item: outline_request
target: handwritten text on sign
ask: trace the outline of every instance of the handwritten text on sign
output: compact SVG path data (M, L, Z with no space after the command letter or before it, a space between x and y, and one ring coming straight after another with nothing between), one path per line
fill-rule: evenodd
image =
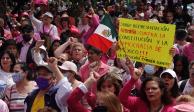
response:
M124 58L126 57L125 53L133 60L137 61L151 64L160 66L167 67L171 64L172 58L172 57L169 53L170 48L174 47L173 46L175 29L175 25L164 24L156 23L152 23L144 21L131 20L122 18L120 18L119 29L119 44L120 48L117 52L117 56L120 58Z

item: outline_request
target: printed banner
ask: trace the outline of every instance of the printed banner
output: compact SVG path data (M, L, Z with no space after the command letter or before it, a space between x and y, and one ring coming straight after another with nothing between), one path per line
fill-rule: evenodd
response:
M127 54L130 58L132 60L141 62L160 66L164 67L168 67L170 66L172 61L172 57L169 53L169 49L173 47L175 31L175 25L164 24L158 23L154 23L143 21L132 20L128 19L120 18L119 23L119 45L120 49L117 52L117 56L120 58L125 58Z

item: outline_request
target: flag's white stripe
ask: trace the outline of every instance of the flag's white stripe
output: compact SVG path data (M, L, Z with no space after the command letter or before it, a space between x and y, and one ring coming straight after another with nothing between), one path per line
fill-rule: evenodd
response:
M99 24L94 33L95 33L113 42L117 41L115 40L117 39L113 39L112 36L111 32L110 31L110 35L108 36L103 35L103 33L102 32L106 30L109 31L107 30L111 31L111 30L110 28L105 25L101 24Z

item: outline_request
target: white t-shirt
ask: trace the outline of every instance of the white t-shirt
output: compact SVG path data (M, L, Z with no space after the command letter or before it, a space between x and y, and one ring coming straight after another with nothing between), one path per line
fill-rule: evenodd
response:
M193 86L189 83L189 79L186 83L186 84L183 90L182 94L187 94L188 95L192 94L192 93L194 89L194 87L191 87ZM179 84L179 88L180 86L183 81L180 81Z
M1 68L0 71L0 80L6 81L5 82L8 88L9 87L10 87L15 84L12 78L13 73L4 72Z

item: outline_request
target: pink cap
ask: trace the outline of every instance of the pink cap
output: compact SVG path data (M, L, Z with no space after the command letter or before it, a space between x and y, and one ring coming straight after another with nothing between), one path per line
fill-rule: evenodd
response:
M181 103L183 104L179 104L175 106L172 107L179 111L184 112L194 112L194 103Z
M26 12L24 12L20 15L23 16L28 16L30 15Z

